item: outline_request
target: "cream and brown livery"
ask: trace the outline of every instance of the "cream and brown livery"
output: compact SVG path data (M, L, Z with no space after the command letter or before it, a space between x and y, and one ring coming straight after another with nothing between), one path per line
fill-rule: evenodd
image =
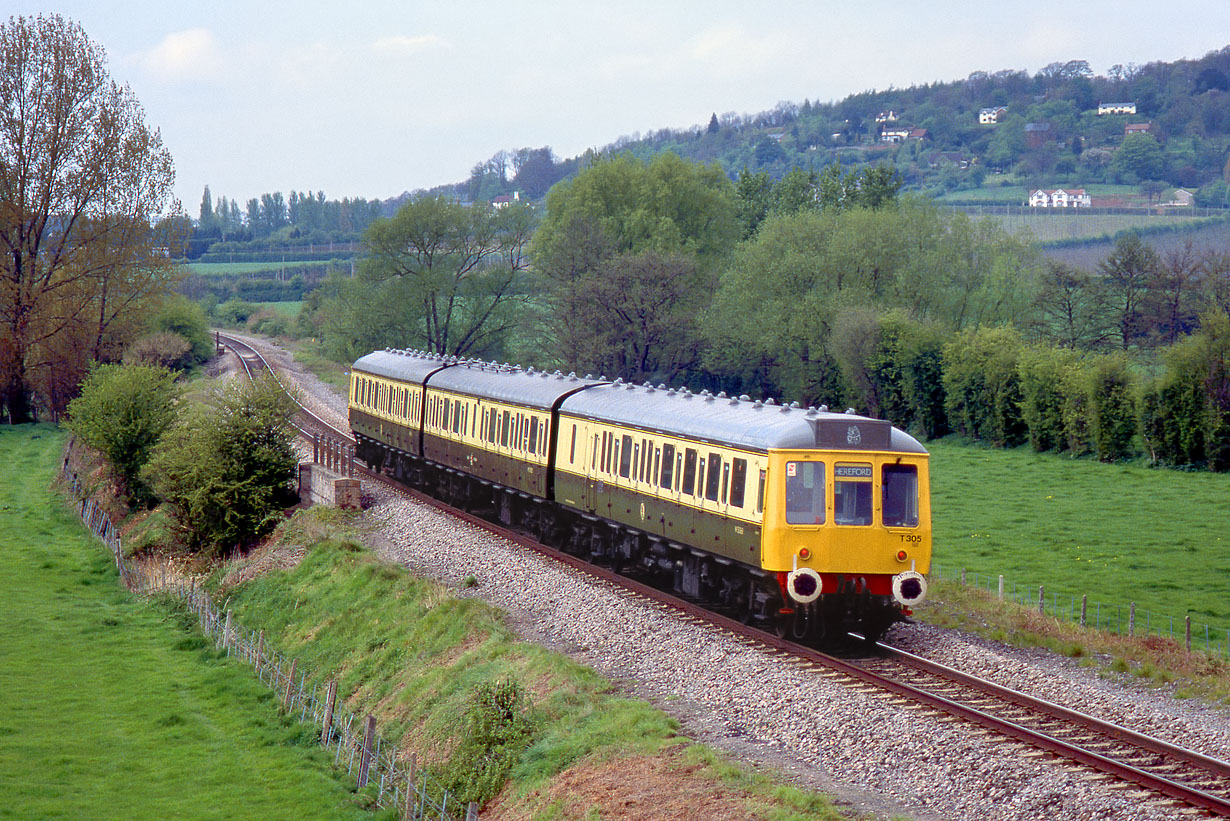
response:
M388 349L359 358L351 373L350 416L360 458L457 506L529 529L549 544L627 572L650 573L668 580L677 591L811 641L852 630L876 637L925 596L931 541L927 453L917 440L883 420L811 408L555 373Z

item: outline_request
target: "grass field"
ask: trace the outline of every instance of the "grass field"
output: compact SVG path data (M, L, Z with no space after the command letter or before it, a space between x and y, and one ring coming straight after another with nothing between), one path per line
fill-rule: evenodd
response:
M1114 465L1035 453L1026 448L1008 451L943 442L930 443L935 539L933 559L949 576L961 568L983 576L983 584L1003 573L1009 589L1045 585L1048 601L1057 593L1064 608L1088 594L1092 615L1093 602L1121 606L1125 621L1129 603L1136 602L1138 625L1159 615L1173 616L1180 632L1184 615L1222 630L1230 627L1230 542L1226 514L1230 493L1230 475L1155 470L1135 465Z
M269 274L284 272L289 276L299 271L304 271L310 269L319 269L329 264L328 262L314 261L275 262L238 262L216 263L189 262L185 264L193 273L204 276L211 276L264 273ZM349 268L349 261L345 261L345 266Z
M303 304L303 301L294 301L292 302L264 302L254 303L261 307L272 311L279 315L288 319L294 319L298 314Z
M274 696L244 668L227 660L190 629L190 621L160 604L135 600L120 587L110 557L48 488L59 461L64 434L48 426L0 427L0 459L6 467L0 486L0 799L0 818L162 819L167 818L370 818L316 743L313 730L278 716Z

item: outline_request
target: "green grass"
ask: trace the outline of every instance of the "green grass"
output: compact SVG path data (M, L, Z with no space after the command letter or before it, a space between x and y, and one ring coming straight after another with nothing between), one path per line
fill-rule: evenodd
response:
M0 818L89 818L93 819L369 817L307 729L277 714L273 695L246 669L220 655L162 603L137 601L119 586L114 566L101 546L48 488L57 467L65 435L48 426L0 427L0 460L5 466L0 488L0 810Z
M270 310L282 317L289 319L295 319L303 305L303 301L295 301L291 302L262 302L254 303L262 308Z
M260 629L283 652L296 657L317 681L336 676L349 710L377 715L386 736L417 752L420 762L439 768L457 742L458 720L479 684L515 680L530 694L536 736L512 768L510 783L498 800L521 810L536 806L539 818L560 811L554 781L570 767L618 767L621 760L637 761L639 766L666 767L682 753L700 769L679 777L678 791L696 791L698 801L736 801L740 818L841 818L825 798L782 786L761 775L727 765L714 754L678 736L676 721L644 702L622 696L605 678L557 653L519 640L506 625L504 613L476 600L460 598L434 582L416 578L405 569L380 562L371 553L344 539L320 539L325 531L348 536L341 514L315 508L298 514L277 534L282 543L310 545L304 560L291 570L272 572L223 591L241 624Z
M1107 464L1021 449L1004 451L943 441L930 443L934 537L933 559L949 575L961 567L990 578L1003 573L1010 592L1013 585L1045 585L1049 602L1052 592L1069 598L1060 602L1067 607L1084 595L1105 605L1121 605L1125 621L1129 602L1138 603L1138 629L1144 628L1146 610L1176 618L1176 634L1181 634L1184 615L1222 629L1230 627L1230 537L1226 527L1226 502L1230 495L1230 475L1151 469L1133 464Z
M311 262L297 261L293 262L268 261L264 262L190 262L184 263L191 272L203 276L214 276L264 273L275 274L282 271L291 276L297 272L315 268L319 268L328 263L319 261Z

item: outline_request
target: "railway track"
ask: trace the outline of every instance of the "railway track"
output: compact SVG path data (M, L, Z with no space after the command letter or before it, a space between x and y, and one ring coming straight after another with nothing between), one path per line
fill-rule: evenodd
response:
M452 507L428 495L392 482L388 477L358 467L357 472L419 502L426 504L621 588L638 597L697 621L712 624L748 643L765 648L795 663L893 694L902 705L913 704L967 721L1005 738L1013 739L1141 789L1142 795L1163 796L1191 812L1230 817L1230 764L1016 691L902 651L882 643L856 658L840 658L769 634L623 575L544 545L529 536ZM301 404L295 424L305 437L324 435L350 442L349 432L339 430ZM257 350L238 339L219 334L218 340L237 354L249 375L265 369L277 374Z

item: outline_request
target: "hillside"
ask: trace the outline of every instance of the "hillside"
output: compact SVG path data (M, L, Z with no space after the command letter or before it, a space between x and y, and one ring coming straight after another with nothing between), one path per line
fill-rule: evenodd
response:
M1024 191L1040 187L1127 186L1126 193L1106 198L1106 204L1121 205L1139 197L1142 204L1168 188L1183 187L1197 192L1198 205L1229 205L1224 173L1230 146L1230 46L1196 59L1113 67L1107 75L1096 75L1083 59L1051 64L1032 75L1014 69L974 73L965 79L855 94L837 102L785 102L758 114L714 113L708 124L621 137L597 152L626 152L644 158L669 150L692 160L718 163L732 176L745 168L779 177L792 167L821 167L837 160L845 164L891 163L904 175L911 189L960 201L1020 203ZM558 160L545 148L500 152L476 166L468 181L438 189L480 202L516 192L531 199L540 198L555 181L574 172L580 158Z

